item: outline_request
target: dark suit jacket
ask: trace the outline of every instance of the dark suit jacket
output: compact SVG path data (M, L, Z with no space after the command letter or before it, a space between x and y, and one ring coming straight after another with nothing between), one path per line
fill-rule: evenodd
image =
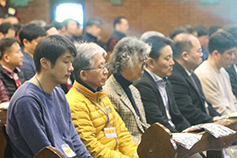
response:
M200 82L198 78L194 73L192 74L199 90L198 91L190 77L185 70L179 63L175 62L175 64L173 67L173 71L171 76L169 76L169 79L173 87L175 99L180 111L184 116L190 123L192 125L196 125L196 124L213 122L213 118L211 117L218 116L219 116L219 114L209 103L208 109L210 114L209 116L206 112L205 105L205 101L207 102L203 93L202 88Z
M179 132L189 127L190 125L189 123L183 116L176 105L173 93L172 86L169 81L167 81L166 88L166 90L168 97L169 110L172 120L176 127L175 130L168 122L168 120L163 102L162 97L157 86L157 85L152 77L147 71L144 71L144 73L142 77L138 80L134 82L135 87L139 90L143 103L146 115L147 122L150 124L154 124L154 123L158 122L162 124L166 127L172 132Z
M230 79L233 93L237 99L237 74L233 65L231 65L231 67L225 70L228 72Z

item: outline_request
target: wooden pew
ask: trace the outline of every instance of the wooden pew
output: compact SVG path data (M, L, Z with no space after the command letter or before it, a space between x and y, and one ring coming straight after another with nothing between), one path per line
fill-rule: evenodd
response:
M51 146L48 146L44 148L37 153L34 157L35 158L66 158L63 154L62 156L62 152L61 154L58 150Z
M206 132L200 133L203 134L202 139L198 142L189 150L173 142L172 139L171 133L162 125L158 123L151 125L142 136L142 138L141 142L138 147L138 154L140 158L155 158L159 157L166 158L187 158L194 154L202 151L215 150L219 151L224 148L228 147L237 137L237 134L233 134L228 136L219 138L215 138L215 137ZM236 131L237 131L237 120L236 118L234 119L227 119L216 122L218 124L220 124L228 127ZM214 158L218 158L220 157L216 157ZM211 157L210 154L209 157Z
M0 109L0 158L12 158L12 154L11 152L10 145L7 146L7 141L8 137L6 131L6 126L7 110ZM37 153L34 158L65 158L60 152L53 147L49 146L48 146L44 148Z

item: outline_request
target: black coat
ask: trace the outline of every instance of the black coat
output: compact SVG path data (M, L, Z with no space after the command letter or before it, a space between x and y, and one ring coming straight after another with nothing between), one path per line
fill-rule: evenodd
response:
M185 70L179 63L175 62L175 66L174 64L173 69L172 75L169 78L170 81L173 87L175 99L180 111L184 116L190 123L192 125L196 125L196 124L213 122L213 116L217 116L221 115L212 107L212 105L207 102L203 93L201 85L199 80L197 76L193 73L192 74L194 78L196 84L199 90L196 88L192 80ZM205 107L205 100L208 104L208 110L210 114L209 116L207 113Z
M237 74L233 65L231 65L231 67L225 70L228 72L230 79L231 83L232 91L236 98L237 98Z
M168 98L169 112L171 116L173 122L175 126L175 130L168 122L168 120L165 109L161 94L154 80L147 71L145 71L142 77L138 80L134 82L134 84L139 91L140 92L144 107L146 115L147 122L150 124L154 124L154 123L158 122L162 124L166 127L172 132L180 132L190 126L189 122L185 119L179 110L175 102L174 96L173 93L172 86L169 81L167 81L166 86L166 90Z

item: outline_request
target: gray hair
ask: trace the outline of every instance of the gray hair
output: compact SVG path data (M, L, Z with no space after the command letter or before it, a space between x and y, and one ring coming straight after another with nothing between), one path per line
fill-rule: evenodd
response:
M161 33L156 31L148 31L144 33L143 33L141 37L140 36L140 40L145 41L147 40L145 39L149 39L147 38L154 36L165 37L164 34Z
M77 50L77 55L74 59L72 63L73 67L74 67L74 71L73 73L74 77L78 80L80 78L80 74L81 70L87 69L90 68L94 65L94 62L93 57L97 54L101 54L104 58L107 54L106 51L98 45L94 43L75 43L75 46Z
M28 23L33 24L34 24L40 27L44 27L48 24L43 20L33 20Z
M134 68L134 66L139 60L139 58L149 57L148 56L151 49L151 46L150 46L144 42L134 37L126 37L122 39L116 44L116 45L110 58L108 65L109 69L112 74L121 74L124 70L126 68Z

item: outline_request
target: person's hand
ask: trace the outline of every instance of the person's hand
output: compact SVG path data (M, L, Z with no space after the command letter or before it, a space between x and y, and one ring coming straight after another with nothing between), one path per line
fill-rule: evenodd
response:
M219 116L215 116L214 118L213 116L213 121L217 121L221 119L221 117Z

